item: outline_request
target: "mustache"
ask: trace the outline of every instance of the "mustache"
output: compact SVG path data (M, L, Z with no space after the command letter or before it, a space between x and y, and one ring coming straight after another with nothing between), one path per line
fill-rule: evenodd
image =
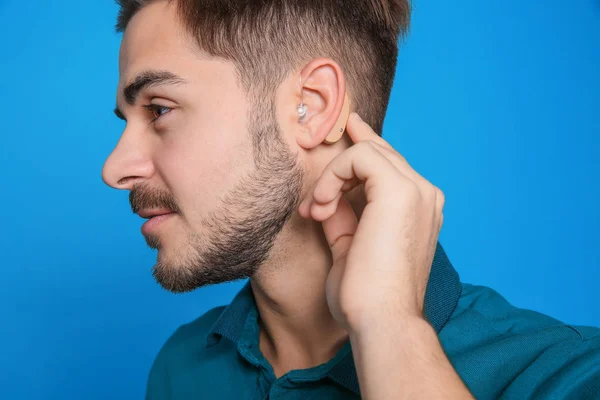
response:
M177 213L181 212L174 198L167 191L157 188L153 188L139 184L134 185L129 194L129 201L133 213L136 213L143 209L150 208L165 208Z

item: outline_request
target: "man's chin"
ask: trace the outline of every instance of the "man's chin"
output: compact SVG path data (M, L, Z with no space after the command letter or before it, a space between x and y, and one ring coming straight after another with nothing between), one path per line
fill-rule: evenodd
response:
M183 293L192 291L198 288L197 282L191 279L191 272L184 267L168 264L163 261L157 260L157 262L154 266L152 272L153 276L158 284L166 290L175 293Z
M160 250L162 246L162 244L158 235L148 234L150 235L144 235L145 240L147 245L152 249Z

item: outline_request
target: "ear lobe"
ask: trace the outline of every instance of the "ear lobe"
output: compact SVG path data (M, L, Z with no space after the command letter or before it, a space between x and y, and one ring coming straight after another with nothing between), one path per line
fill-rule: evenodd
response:
M324 142L328 144L332 144L340 140L345 130L349 116L350 110L350 101L346 92L343 105L339 116L334 126L330 132L324 140Z

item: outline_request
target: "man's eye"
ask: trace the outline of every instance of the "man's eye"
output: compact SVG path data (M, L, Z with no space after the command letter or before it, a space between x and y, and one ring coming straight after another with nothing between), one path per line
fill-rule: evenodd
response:
M150 104L142 106L146 109L152 114L153 118L151 122L153 122L157 121L160 117L169 112L172 110L171 108L155 104Z

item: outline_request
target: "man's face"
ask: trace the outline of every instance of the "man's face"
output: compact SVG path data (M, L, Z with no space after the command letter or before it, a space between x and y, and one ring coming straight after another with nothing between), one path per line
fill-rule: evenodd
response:
M161 217L154 217L141 229L149 246L158 249L157 261L152 273L164 288L176 292L189 291L207 284L213 284L250 277L267 258L276 238L299 204L304 172L284 141L272 140L261 151L260 164L255 163L252 138L264 133L267 137L279 137L278 123L274 118L260 118L260 123L247 113L258 116L261 110L250 110L244 93L238 85L232 64L200 57L191 40L179 25L174 7L164 2L155 2L145 7L136 14L125 31L120 51L117 102L119 112L127 121L122 137L104 165L103 180L112 187L129 190L132 209L142 216L171 213Z

